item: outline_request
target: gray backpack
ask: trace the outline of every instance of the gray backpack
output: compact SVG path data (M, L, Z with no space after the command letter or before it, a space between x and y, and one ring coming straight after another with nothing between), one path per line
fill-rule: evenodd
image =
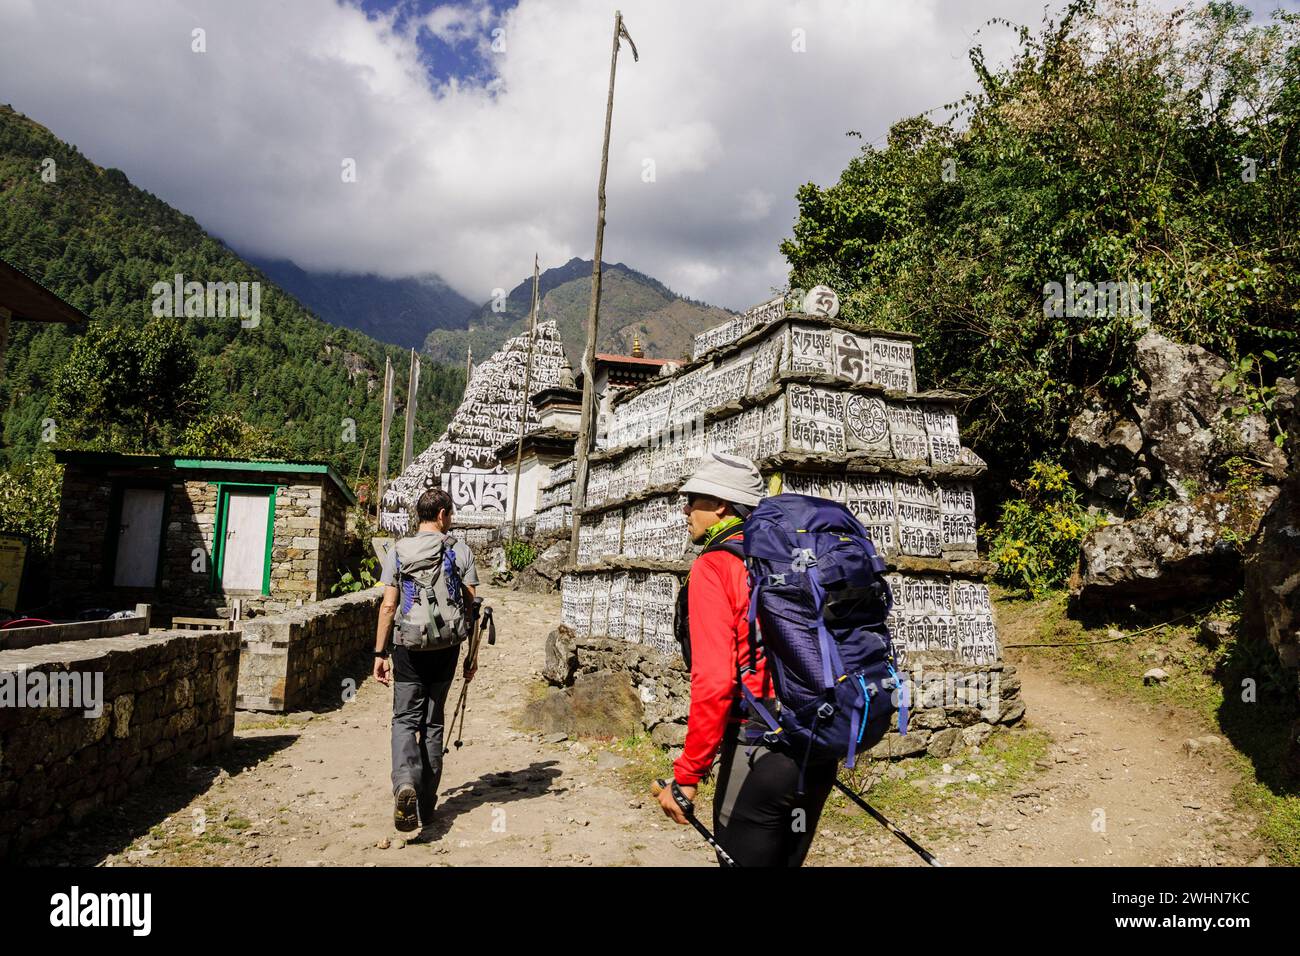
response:
M426 533L399 540L395 546L399 604L394 627L394 643L412 651L441 650L458 645L469 637L470 621L465 612L465 595L455 563L454 537Z

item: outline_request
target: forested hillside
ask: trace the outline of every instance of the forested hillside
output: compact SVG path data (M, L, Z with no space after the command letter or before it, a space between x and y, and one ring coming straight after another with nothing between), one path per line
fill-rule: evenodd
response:
M101 168L37 123L0 105L0 256L90 315L96 324L138 328L151 319L152 285L181 273L187 282L261 282L260 319L256 327L244 327L238 318L182 318L183 339L198 353L198 400L206 416L236 415L273 437L278 446L292 456L329 459L351 479L377 470L380 403L385 355L395 361L399 412L404 405L408 352L319 320L187 216L132 184L120 170ZM51 415L51 378L69 357L78 330L14 322L0 387L0 407L3 411L3 466L28 462L46 437L59 444L58 419L52 432L44 423ZM463 366L426 366L419 390L417 447L436 439L463 392ZM393 455L400 455L401 427L393 429Z

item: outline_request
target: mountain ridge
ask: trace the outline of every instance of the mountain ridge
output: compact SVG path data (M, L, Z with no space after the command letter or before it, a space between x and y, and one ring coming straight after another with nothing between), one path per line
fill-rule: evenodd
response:
M675 293L662 282L622 263L602 262L601 325L597 351L629 353L638 338L646 356L674 359L689 358L692 335L730 319L734 313ZM525 330L531 305L532 281L531 275L512 288L503 300L485 302L470 317L467 330L436 329L426 338L424 351L437 361L464 362L466 346L473 346L475 356L489 354L508 338ZM564 264L543 271L539 277L539 321L556 320L570 364L578 370L586 337L586 324L589 310L592 261L574 256Z

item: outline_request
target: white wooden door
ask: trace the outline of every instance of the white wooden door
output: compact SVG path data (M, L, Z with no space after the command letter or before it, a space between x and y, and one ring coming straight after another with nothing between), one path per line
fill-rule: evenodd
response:
M266 560L267 528L270 500L268 493L231 491L228 498L222 573L222 585L225 590L262 590Z
M123 491L114 577L114 585L121 587L154 587L156 580L163 517L164 493L161 489L128 488Z

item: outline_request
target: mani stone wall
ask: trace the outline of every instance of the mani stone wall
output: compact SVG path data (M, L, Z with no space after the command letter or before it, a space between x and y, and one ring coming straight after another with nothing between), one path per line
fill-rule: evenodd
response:
M598 667L621 654L647 706L647 718L681 722L681 667L672 627L676 594L697 550L688 544L678 489L706 452L721 451L754 459L772 491L814 495L842 502L860 519L886 562L895 604L889 625L899 663L911 675L918 719L905 739L890 734L878 749L894 757L923 752L946 756L956 747L980 741L996 724L1015 722L1024 712L1013 667L1002 663L987 581L993 566L977 557L974 481L986 464L961 444L955 408L965 396L947 391L917 391L912 337L894 332L843 328L827 318L786 312L778 299L699 337L695 359L670 376L629 391L616 398L609 448L593 454L579 537L578 563L562 581L563 621L575 633L577 668Z
M570 458L555 465L552 469L548 480L540 486L537 510L534 519L534 529L536 534L542 534L567 530L572 526L572 502L574 478L574 460Z
M0 706L0 858L12 856L66 824L77 825L91 812L116 802L169 759L196 761L230 744L233 739L239 633L178 631L42 645L26 649L0 651L0 685L28 684L36 671L46 675L102 674L102 714L88 718L82 708Z
M380 529L401 536L412 526L412 513L420 493L437 486L451 494L462 536L484 543L490 535L464 535L469 528L496 528L509 519L512 490L511 472L498 458L497 449L540 427L540 417L530 398L557 386L569 368L555 320L538 323L531 338L531 369L529 373L530 334L526 332L508 339L490 358L475 367L461 402L441 437L416 457L384 491L379 514ZM525 380L529 390L524 394Z
M294 711L308 706L336 680L341 680L339 673L373 647L382 588L374 588L286 610L274 615L254 618L243 622L239 659L237 708L244 710L269 711Z

